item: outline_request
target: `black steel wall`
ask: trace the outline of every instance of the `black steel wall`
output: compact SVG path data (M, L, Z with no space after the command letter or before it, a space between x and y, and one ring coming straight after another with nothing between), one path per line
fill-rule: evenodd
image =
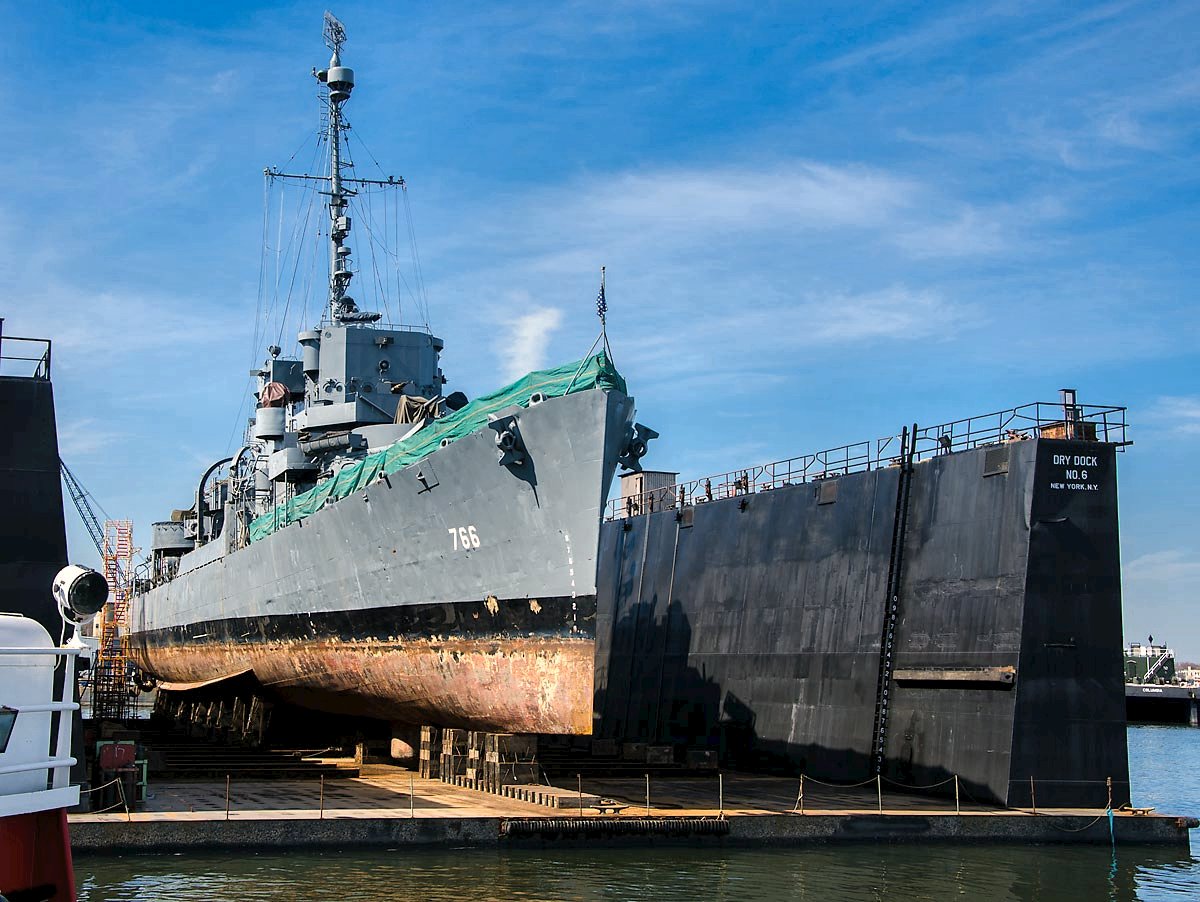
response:
M1106 778L1113 777L1113 804L1129 803L1117 500L1116 449L1083 442L1040 442L1032 502L1030 549L1021 657L1021 677L1015 709L1011 799L1015 805L1029 803L1029 778L1033 776L1038 804L1106 804Z
M896 663L897 672L982 671L976 681L898 680L892 684L892 708L888 721L885 776L910 785L931 785L958 775L967 796L1004 800L1010 774L1015 685L987 678L987 668L1019 667L1025 575L1029 537L1027 516L1037 443L1024 442L996 448L991 456L983 450L943 456L915 465L901 586Z
M797 486L697 505L681 519L672 510L605 524L601 537L594 732L598 737L719 748L727 765L781 764L819 778L853 781L870 778L882 631L900 470L892 468L840 477L833 502L819 503L819 485ZM1066 443L1040 440L937 457L914 466L903 556L895 664L898 672L934 677L891 682L884 776L911 785L927 785L957 774L967 795L1008 802L1011 785L1034 763L1052 773L1094 774L1082 748L1112 733L1111 700L1120 706L1120 600L1110 592L1090 602L1103 611L1075 627L1099 660L1110 647L1117 662L1116 692L1108 682L1072 683L1088 668L1046 680L1043 658L1029 647L1045 641L1045 624L1030 612L1067 590L1059 579L1029 572L1031 511L1038 489L1039 457ZM1072 566L1107 586L1118 574L1114 547L1078 547ZM1028 738L1061 712L1064 697L1072 694L1070 723L1037 742ZM1115 493L1112 506L1092 511L1095 530L1116 532ZM1125 779L1123 733L1119 750L1104 753L1102 767ZM945 670L975 671L981 678L960 682L936 678ZM986 676L1008 666L1017 672L1013 683Z
M53 577L66 563L67 551L52 384L48 380L5 376L0 377L0 423L4 423L4 433L0 438L0 610L25 614L39 621L57 639L62 626L49 591Z

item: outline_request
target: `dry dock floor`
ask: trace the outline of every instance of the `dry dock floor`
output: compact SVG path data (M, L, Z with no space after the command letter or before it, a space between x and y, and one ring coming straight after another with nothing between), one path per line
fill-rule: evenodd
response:
M874 784L854 788L822 786L806 780L801 811L798 779L731 773L722 776L651 778L649 810L644 779L585 779L581 790L622 807L604 815L592 809L557 809L422 778L391 766L366 766L358 777L329 780L230 781L227 800L225 781L195 782L158 781L136 811L70 814L69 819L76 849L122 851L213 846L278 846L435 843L496 844L509 837L509 821L527 821L520 834L524 839L605 841L614 820L645 822L644 841L652 844L657 834L687 837L686 824L725 817L720 831L701 830L706 841L779 842L904 839L1028 842L1121 841L1187 845L1191 819L1115 812L1111 834L1106 811L1093 809L1002 809L961 798L956 812L955 799L906 794L884 788L882 804ZM563 789L578 789L574 779L558 781Z

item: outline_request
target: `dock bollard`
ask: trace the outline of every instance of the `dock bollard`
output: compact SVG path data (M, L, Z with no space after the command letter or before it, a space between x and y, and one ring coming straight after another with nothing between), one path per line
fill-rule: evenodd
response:
M225 820L228 821L230 817L230 787L231 779L229 774L227 774L226 781L225 804Z
M320 774L320 786L319 809L319 819L323 820L324 804L324 788L325 778L324 774Z

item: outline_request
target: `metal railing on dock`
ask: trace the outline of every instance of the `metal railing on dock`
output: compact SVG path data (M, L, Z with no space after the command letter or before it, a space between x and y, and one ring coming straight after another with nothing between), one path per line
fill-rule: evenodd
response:
M823 480L900 464L901 434L858 442L808 454L685 481L608 501L604 519L611 520ZM914 438L913 461L920 461L943 455L1037 438L1074 439L1110 444L1121 450L1128 445L1126 407L1075 404L1072 397L1059 402L1038 402L912 430Z
M3 331L4 318L0 318L0 375L25 377L46 380L50 379L51 343L49 339L32 338L5 335Z

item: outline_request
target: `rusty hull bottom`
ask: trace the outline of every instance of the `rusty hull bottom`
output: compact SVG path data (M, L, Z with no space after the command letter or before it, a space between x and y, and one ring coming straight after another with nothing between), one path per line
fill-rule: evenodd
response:
M473 602L225 620L132 635L131 653L144 670L170 683L198 683L250 672L263 687L290 703L319 710L410 724L429 724L497 732L561 734L589 734L592 727L595 601L595 597Z
M346 643L336 640L304 640L249 648L229 643L174 646L154 657L163 672L242 671L247 660L256 679L266 688L292 704L319 710L411 724L432 724L497 732L563 734L585 734L591 732L594 642L583 639L544 639L536 638L446 641L419 640L389 645L368 642Z

